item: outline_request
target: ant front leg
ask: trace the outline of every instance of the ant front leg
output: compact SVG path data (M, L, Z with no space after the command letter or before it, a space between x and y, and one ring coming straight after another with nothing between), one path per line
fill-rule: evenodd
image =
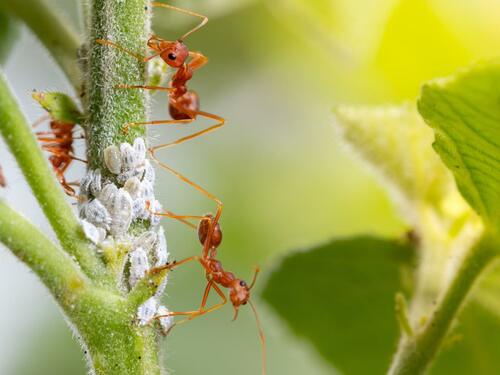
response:
M160 7L170 9L178 12L197 17L202 19L202 20L199 25L198 25L191 30L186 33L178 40L182 41L183 40L191 34L195 32L202 27L208 22L208 17L202 15L194 12L173 6L168 4L157 2L153 2L150 4L154 7Z
M177 325L185 323L194 319L198 317L212 312L224 306L227 302L227 298L219 287L215 284L213 280L209 280L205 289L200 307L198 310L181 312L170 312L166 314L156 316L152 319L158 319L166 317L175 316L188 316L188 317L178 322L175 322L168 330L167 334ZM213 288L222 299L221 302L207 309L205 309L210 291Z

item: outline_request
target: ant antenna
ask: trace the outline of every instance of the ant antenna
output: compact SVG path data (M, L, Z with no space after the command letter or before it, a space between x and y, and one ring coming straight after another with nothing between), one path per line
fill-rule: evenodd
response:
M253 279L248 289L251 290L254 286L255 285L258 274L260 271L260 267L257 266L255 269L255 270L254 274Z
M181 42L191 34L195 32L202 27L208 22L208 17L202 15L191 11L180 8L170 5L164 3L156 2L152 2L151 4L152 6L161 7L174 10L179 12L182 13L201 18L202 20L199 25L198 25L191 30L186 33L180 38L177 40Z
M266 344L265 337L261 322L259 316L259 315L255 306L252 302L250 299L249 302L255 317L261 343L262 355L262 375L266 375L266 365L267 361L266 350Z

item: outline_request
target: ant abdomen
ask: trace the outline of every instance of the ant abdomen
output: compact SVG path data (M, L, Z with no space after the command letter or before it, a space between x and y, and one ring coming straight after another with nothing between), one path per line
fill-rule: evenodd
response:
M198 112L200 106L199 97L195 91L187 91L185 94L175 99L175 105L169 102L169 112L172 118L176 120L180 120L193 119L192 113Z
M200 221L198 229L198 233L199 239L202 245L204 245L213 219L213 215L207 214L205 218ZM222 241L222 231L218 222L214 229L212 234L210 247L217 248Z

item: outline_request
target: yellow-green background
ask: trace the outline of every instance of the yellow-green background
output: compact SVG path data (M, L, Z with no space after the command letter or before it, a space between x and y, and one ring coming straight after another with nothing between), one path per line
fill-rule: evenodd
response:
M306 248L335 236L346 236L356 233L399 234L404 227L375 179L342 149L332 128L331 108L337 103L387 103L416 98L421 83L427 79L449 74L457 68L479 59L495 56L500 46L500 29L497 25L500 1L486 0L354 0L175 1L180 6L210 15L210 24L189 38L189 46L209 56L210 63L198 72L190 84L201 95L202 109L226 117L228 126L218 132L171 150L162 156L165 160L219 196L226 204L223 218L224 242L219 255L226 267L245 278L249 277L255 264L262 265L261 285L277 259L291 249ZM84 374L85 370L79 350L52 299L31 273L3 249L0 258L0 373L17 375L52 374ZM260 365L259 344L250 309L243 309L237 322L230 322L232 310L228 307L176 329L164 342L164 361L175 374L258 374ZM31 121L43 113L30 98L30 89L70 91L62 76L43 49L27 30L23 32L4 70ZM267 333L270 374L299 374L322 375L334 372L307 343L294 338L285 327L255 296ZM157 193L164 206L176 212L203 213L214 208L211 203L166 173L159 172ZM198 304L203 290L203 274L195 265L179 269L172 275L165 297L166 304L173 310L191 308ZM0 142L0 159L6 170L11 187L3 194L26 214L49 230L7 152ZM177 259L199 252L194 234L179 224L165 221L171 255ZM178 37L190 25L188 19L162 11L155 19L155 30L166 39ZM155 96L153 118L166 118L166 98L160 93ZM78 27L73 1L53 0L54 5L63 9ZM153 131L155 143L185 134L172 129ZM77 176L83 169L74 167L72 175ZM303 288L308 288L306 273L303 277ZM314 306L310 306L310 318L314 320Z

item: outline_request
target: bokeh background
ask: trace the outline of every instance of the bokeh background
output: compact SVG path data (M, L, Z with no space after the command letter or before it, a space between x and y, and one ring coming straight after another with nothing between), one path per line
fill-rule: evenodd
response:
M335 374L334 369L321 358L308 343L297 339L258 297L259 288L277 260L291 250L306 248L334 237L363 233L398 236L405 228L382 189L358 161L343 150L331 126L331 110L338 103L383 104L415 99L422 81L451 73L458 67L495 55L500 46L500 30L497 26L500 1L487 0L240 0L174 1L173 4L209 15L210 24L189 38L190 49L199 50L209 57L210 63L197 73L191 84L202 97L202 109L226 117L228 125L220 131L171 150L162 155L163 159L220 197L226 205L223 217L224 242L219 255L225 266L243 277L249 278L254 265L260 264L263 272L254 297L261 313L268 341L269 374ZM0 256L0 374L24 375L45 374L85 374L86 370L78 347L52 298L29 270L2 247ZM164 359L171 372L177 374L257 374L260 370L260 349L251 309L241 310L239 321L231 322L232 310L228 307L176 329L164 342ZM43 112L30 97L31 90L58 90L71 93L71 88L43 48L27 29L23 28L5 68L5 73L30 120L35 121ZM159 172L157 194L164 205L175 212L203 213L213 209L212 203L166 173ZM202 272L195 266L188 266L175 272L170 280L164 300L170 309L181 310L198 305L204 286ZM19 209L50 233L49 228L3 143L0 142L0 159L9 180L9 188L1 193ZM178 223L165 221L170 252L177 259L200 252L193 233ZM191 25L192 19L158 10L154 30L166 39L178 37ZM50 0L67 15L68 21L79 27L77 1ZM153 99L153 119L167 117L165 96L158 92ZM170 128L152 131L153 142L163 142L185 134ZM69 178L82 175L83 166L74 165ZM308 288L306 273L303 277L303 288ZM310 318L314 320L314 306L310 306Z

